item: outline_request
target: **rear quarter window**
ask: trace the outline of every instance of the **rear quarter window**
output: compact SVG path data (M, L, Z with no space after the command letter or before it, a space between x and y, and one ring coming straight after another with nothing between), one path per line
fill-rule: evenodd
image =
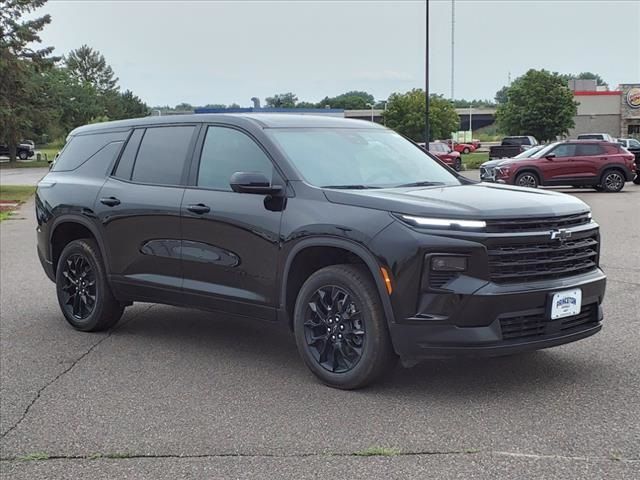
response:
M77 168L95 155L108 145L115 142L122 142L126 137L129 132L111 132L109 133L100 133L85 135L78 135L71 137L52 167L51 171L71 171Z

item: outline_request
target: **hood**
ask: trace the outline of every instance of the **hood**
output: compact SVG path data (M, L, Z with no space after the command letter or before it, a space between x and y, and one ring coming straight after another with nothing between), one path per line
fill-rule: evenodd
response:
M550 217L588 212L589 208L585 203L575 197L561 193L530 188L480 183L465 185L457 185L437 187L421 187L386 189L354 190L324 190L325 196L330 202L411 215L463 219L492 219Z
M497 159L488 161L481 164L480 166L486 168L490 167L494 168L498 166L508 160L510 160L505 158L506 159Z

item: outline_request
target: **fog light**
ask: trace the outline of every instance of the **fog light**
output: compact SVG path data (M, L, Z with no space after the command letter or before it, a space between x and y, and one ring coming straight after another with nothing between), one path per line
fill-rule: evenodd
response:
M431 271L440 271L461 272L467 270L467 258L460 256L435 256L431 258Z

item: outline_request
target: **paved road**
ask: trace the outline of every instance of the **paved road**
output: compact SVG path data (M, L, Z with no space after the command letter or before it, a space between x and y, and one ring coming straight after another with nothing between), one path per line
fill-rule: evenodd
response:
M0 169L0 185L36 185L41 178L48 172L48 168L12 168L11 169L5 168Z
M0 395L1 472L4 479L221 478L346 478L363 479L454 478L637 479L640 471L640 316L636 310L640 278L638 206L640 202L640 187L629 184L621 194L578 193L592 208L603 229L602 263L609 277L605 304L606 328L598 335L578 343L525 355L498 359L430 361L409 369L398 368L386 382L358 392L342 392L319 385L299 360L292 337L285 332L253 321L233 321L200 312L140 303L128 309L119 327L106 334L81 334L67 326L57 309L54 287L42 274L35 255L33 204L24 205L24 219L0 223ZM401 452L384 458L353 455L370 447L394 448Z

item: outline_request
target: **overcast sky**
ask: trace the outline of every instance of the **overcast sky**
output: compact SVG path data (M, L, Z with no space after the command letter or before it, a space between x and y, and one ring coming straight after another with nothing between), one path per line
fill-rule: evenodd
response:
M120 79L120 87L131 90L150 105L233 103L249 106L252 95L263 99L275 93L293 91L301 100L314 101L350 90L366 90L379 99L386 99L390 93L424 86L425 1L266 1L50 0L40 12L49 12L54 19L42 34L43 43L55 46L59 56L85 43L103 53ZM640 82L640 1L558 0L455 0L455 98L492 98L499 88L531 67L563 72L593 71L598 73L613 87L620 83ZM451 0L430 0L431 91L451 96Z

